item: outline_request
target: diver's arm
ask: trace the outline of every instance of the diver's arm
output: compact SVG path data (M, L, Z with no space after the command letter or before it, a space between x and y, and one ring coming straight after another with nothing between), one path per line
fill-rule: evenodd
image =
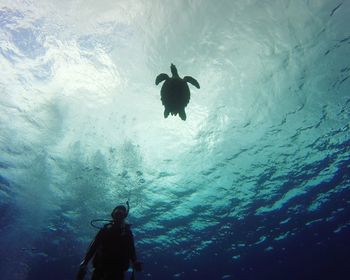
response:
M81 264L83 264L87 265L88 263L94 255L96 253L97 249L100 244L104 229L101 229L97 234L94 239L90 244L87 252L84 259Z
M82 266L82 264L87 265L91 259L94 255L97 249L97 245L98 241L97 243L98 238L97 240L98 235L97 235L94 240L93 240L89 246L88 250L84 258L84 259L81 264Z
M137 271L142 271L142 262L138 261L137 259L135 247L133 235L130 231L130 251L131 253L130 257L132 264L133 268Z
M91 259L95 253L97 249L100 232L99 232L89 246L88 250L84 258L84 259L80 264L79 270L77 276L76 275L76 280L83 280L86 273L88 264Z
M130 250L131 254L130 257L132 262L135 262L137 259L135 247L134 242L133 234L130 231Z

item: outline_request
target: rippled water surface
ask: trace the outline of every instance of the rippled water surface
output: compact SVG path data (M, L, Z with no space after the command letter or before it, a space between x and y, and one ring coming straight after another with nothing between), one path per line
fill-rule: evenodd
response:
M145 1L104 0L100 1L0 0L0 278L5 280L72 279L91 239L97 231L89 225L91 219L107 218L115 205L129 200L131 206L129 220L133 226L139 258L144 262L144 272L137 275L137 279L214 279L259 280L348 279L350 258L350 30L350 2L346 0L214 1L207 0ZM180 76L194 76L202 86L199 90L191 85L191 100L186 109L187 121L171 115L164 120L159 87L155 85L155 77L161 73L170 74L170 63L176 64Z

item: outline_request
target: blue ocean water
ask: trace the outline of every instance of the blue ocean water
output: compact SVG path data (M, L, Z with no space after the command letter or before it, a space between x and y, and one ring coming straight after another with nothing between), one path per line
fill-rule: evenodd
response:
M107 218L115 206L128 200L131 207L128 219L134 232L138 256L144 263L144 272L136 274L136 279L180 279L289 280L318 279L347 280L350 274L350 38L350 2L346 0L212 1L208 0L150 1L103 0L99 1L15 1L1 0L0 8L0 280L73 279L89 244L97 230L89 225L92 219ZM161 73L170 73L170 63L176 64L181 77L191 75L199 81L201 89L191 86L191 100L186 109L187 121L171 115L164 120L159 87L155 85L155 77Z

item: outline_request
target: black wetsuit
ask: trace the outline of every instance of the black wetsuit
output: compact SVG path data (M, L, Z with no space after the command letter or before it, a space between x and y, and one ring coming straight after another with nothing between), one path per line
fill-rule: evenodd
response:
M114 224L107 224L100 230L91 244L87 255L93 256L93 264L94 270L92 280L123 280L125 272L130 267L130 261L136 261L136 255L133 236L129 224L124 224L120 225Z

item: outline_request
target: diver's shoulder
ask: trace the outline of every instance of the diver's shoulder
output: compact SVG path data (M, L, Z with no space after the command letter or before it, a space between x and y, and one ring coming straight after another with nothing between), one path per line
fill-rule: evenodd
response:
M103 228L100 230L106 230L120 228L124 228L126 230L130 230L131 232L131 228L132 224L126 223L125 223L121 226L122 225L118 225L111 223L107 223L109 224L105 224Z

